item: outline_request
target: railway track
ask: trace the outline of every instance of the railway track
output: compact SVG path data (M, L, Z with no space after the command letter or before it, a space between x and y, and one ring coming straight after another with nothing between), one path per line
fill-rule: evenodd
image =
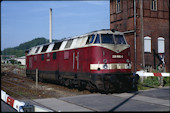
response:
M40 98L57 98L62 97L73 96L86 94L90 94L92 93L87 90L79 91L78 89L74 89L74 88L71 89L67 87L55 84L56 83L52 83L46 82L48 83L43 83L39 82L38 85L40 87L36 88L35 85L35 81L34 81L31 79L24 76L18 75L19 74L14 74L11 72L7 73L6 73L2 76L1 77L1 88L13 95L17 98L24 98L22 96L26 96L25 97L37 99ZM12 93L14 92L19 94L19 95ZM23 95L21 96L19 96L20 94Z
M5 82L9 84L17 86L23 88L24 88L26 89L31 87L26 86L25 85L18 82L13 82L15 81L12 82L7 79L3 79L5 78L1 79L2 81L0 82ZM2 85L3 87L3 84Z
M11 96L14 95L14 99L16 97L17 99L24 98L22 96L28 97L29 98L35 99L42 98L58 98L62 97L73 96L86 94L90 94L92 93L87 90L79 91L78 89L70 88L61 85L55 84L57 83L46 82L44 83L38 82L38 88L35 87L36 83L31 79L24 76L24 74L21 75L20 73L14 73L13 70L15 69L19 70L20 69L15 66L11 65L2 65L1 70L1 89L7 91L7 93L11 94ZM18 95L14 93L18 93L19 95Z

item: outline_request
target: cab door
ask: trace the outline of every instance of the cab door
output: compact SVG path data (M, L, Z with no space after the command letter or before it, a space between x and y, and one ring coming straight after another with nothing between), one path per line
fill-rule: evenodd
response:
M77 49L73 51L73 72L76 73L78 72L79 68L79 53Z

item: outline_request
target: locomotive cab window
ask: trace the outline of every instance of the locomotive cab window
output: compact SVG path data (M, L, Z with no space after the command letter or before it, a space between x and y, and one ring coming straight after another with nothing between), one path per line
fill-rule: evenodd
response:
M90 35L88 38L88 39L86 43L86 44L90 44L94 42L93 41L95 37L95 35Z
M113 44L114 44L114 42L113 35L111 34L101 34L102 43Z
M98 33L96 37L94 44L95 42L95 44L100 43L100 37Z
M126 44L126 42L123 36L124 35L115 35L115 44Z

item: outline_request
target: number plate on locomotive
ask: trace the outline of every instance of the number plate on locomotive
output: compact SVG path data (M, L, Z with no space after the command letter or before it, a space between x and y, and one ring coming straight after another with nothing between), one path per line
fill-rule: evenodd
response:
M112 58L123 58L123 55L112 55Z

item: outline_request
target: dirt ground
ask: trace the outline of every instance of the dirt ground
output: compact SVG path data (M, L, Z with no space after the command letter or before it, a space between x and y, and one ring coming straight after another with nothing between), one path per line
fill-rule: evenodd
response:
M36 82L31 79L26 77L25 74L25 69L21 68L20 68L16 65L9 65L1 64L1 90L3 90L9 95L16 99L30 99L47 98L57 98L71 96L81 95L85 94L89 94L92 93L87 90L80 91L77 89L71 89L67 87L59 85L55 83L48 83L50 82L43 83L39 82L38 85L37 89L36 86Z

